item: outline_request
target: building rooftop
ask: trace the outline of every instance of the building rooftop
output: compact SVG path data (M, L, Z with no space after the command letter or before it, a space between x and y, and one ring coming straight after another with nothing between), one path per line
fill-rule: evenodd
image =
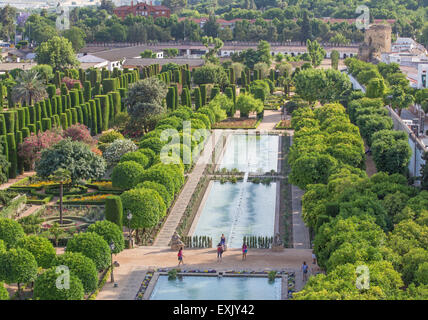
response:
M189 67L196 67L204 65L204 60L202 59L197 59L175 58L166 58L162 59L144 58L129 58L131 59L126 59L123 65L123 67L131 67L146 66L154 64L164 65L170 63L175 63L180 65L189 64Z

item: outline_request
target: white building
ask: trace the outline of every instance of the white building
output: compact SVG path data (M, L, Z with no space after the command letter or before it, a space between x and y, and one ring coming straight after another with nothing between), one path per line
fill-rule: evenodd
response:
M107 70L111 71L115 68L121 69L122 67L122 62L118 60L110 61L100 57L90 54L78 54L77 58L82 65L82 67L106 68Z

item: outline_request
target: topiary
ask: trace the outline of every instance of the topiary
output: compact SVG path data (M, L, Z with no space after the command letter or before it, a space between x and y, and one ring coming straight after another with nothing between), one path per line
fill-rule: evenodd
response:
M101 143L111 143L116 140L119 139L124 139L124 136L119 132L115 130L109 130L104 132L103 132L101 136L99 137L98 142Z
M148 167L150 163L150 159L144 154L140 152L136 151L134 152L130 152L123 155L120 160L120 163L128 161L134 161L144 167L142 168L146 168Z
M24 249L20 248L11 248L9 251L0 252L0 279L4 280L7 283L15 283L19 284L34 281L37 275L37 263L33 255L28 251Z
M3 240L6 247L6 248L10 248L17 247L19 243L25 236L25 235L24 231L22 227L17 221L10 219L4 218L0 218L0 240Z
M101 221L97 221L96 223L90 225L88 229L87 228L88 232L94 232L99 235L103 237L104 239L109 245L114 244L114 249L110 251L117 254L124 250L125 244L122 230L115 223L105 220Z
M120 228L122 228L122 224L123 208L120 196L115 195L111 195L106 198L105 203L105 219L112 222L117 224Z
M162 199L157 192L151 189L137 188L139 189L133 189L122 193L121 197L124 209L127 213L128 209L132 214L132 218L129 223L124 216L123 223L125 224L129 224L132 229L143 228L150 228L156 226L160 218L163 214L162 210L165 210L165 205Z
M72 274L79 278L83 286L85 293L89 293L94 291L97 287L98 283L98 274L97 269L95 264L92 260L81 253L77 252L67 252L57 256L53 259L52 263L52 267L61 266L67 266Z
M136 186L136 188L140 188L151 189L155 190L162 198L166 206L166 207L170 207L171 204L173 199L172 195L168 192L165 186L159 183L152 181L146 181L142 183L141 183Z
M151 149L145 148L141 149L138 149L136 152L142 153L148 157L149 161L148 167L152 166L154 164L158 161L158 157L155 152Z
M112 183L113 187L115 187L127 190L132 188L138 184L141 180L142 176L144 172L144 167L136 162L134 161L126 161L118 164L113 170L112 177L111 175Z
M56 253L55 249L50 241L46 238L41 237L33 235L22 238L19 244L20 247L29 251L33 255L37 262L37 265L45 269L51 267L52 260L56 257Z
M81 281L78 277L73 274L70 275L67 287L65 287L65 283L63 283L64 287L58 286L59 275L56 268L51 268L46 271L39 276L34 283L33 300L82 300L84 296L84 288Z
M153 137L153 138L144 139L144 140L140 142L139 147L144 149L145 148L151 149L152 150L157 154L159 154L162 148L167 142L165 141L161 141L160 138Z
M97 234L93 232L87 232L75 234L67 243L66 252L79 252L89 258L93 260L98 270L103 270L109 267L111 261L110 252L110 248L104 238Z

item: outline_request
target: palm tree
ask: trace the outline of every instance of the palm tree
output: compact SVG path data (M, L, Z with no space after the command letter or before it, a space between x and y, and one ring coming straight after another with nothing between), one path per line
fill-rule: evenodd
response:
M50 177L50 179L59 183L60 183L60 225L64 224L63 223L63 185L71 181L71 173L69 170L62 168L58 168Z
M15 103L20 102L28 102L28 105L32 105L32 102L36 102L45 98L47 95L43 81L41 80L38 72L33 70L28 70L20 73L16 80L17 84L12 88L12 99Z

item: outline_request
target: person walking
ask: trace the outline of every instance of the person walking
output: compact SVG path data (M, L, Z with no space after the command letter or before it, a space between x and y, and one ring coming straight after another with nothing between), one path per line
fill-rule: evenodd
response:
M179 261L178 265L183 264L184 266L183 257L184 257L183 252L183 247L180 247L180 248L178 252L178 261Z
M219 243L217 247L217 259L218 263L220 261L222 261L223 247L221 243Z
M245 242L244 242L242 246L242 260L246 260L246 257L248 248Z
M313 264L315 264L316 266L317 260L315 253L312 253L312 256Z
M226 239L223 233L221 236L220 244L222 245L223 252L226 251Z
M303 277L303 282L306 282L308 278L308 266L304 260L302 267Z

